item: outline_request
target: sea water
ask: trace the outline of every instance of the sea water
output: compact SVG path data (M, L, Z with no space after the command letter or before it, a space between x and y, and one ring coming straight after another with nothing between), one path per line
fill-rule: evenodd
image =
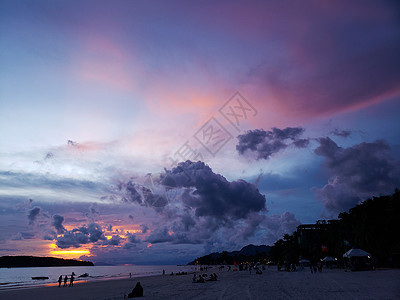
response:
M23 288L35 286L58 285L58 279L61 274L63 277L62 286L64 281L64 277L67 275L69 279L73 271L75 273L73 282L94 281L109 279L129 278L131 273L131 277L136 277L162 275L164 269L166 275L179 272L189 272L194 271L194 266L153 265L124 265L122 266L84 266L62 267L42 267L20 268L0 268L0 289L4 289ZM43 280L33 280L32 277L49 277L49 279ZM89 277L78 277L85 273L89 273Z

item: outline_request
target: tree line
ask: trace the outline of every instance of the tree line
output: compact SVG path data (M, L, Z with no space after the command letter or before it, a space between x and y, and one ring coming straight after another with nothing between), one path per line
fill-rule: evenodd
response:
M331 256L340 259L346 251L352 248L359 248L364 250L371 254L378 266L396 267L400 267L400 192L397 188L393 195L376 197L366 200L352 208L347 212L340 213L337 220L321 220L316 222L315 226L299 226L293 234L286 234L272 246L269 255L271 260L277 263L298 263L300 258L305 258L315 262L320 259L326 256Z

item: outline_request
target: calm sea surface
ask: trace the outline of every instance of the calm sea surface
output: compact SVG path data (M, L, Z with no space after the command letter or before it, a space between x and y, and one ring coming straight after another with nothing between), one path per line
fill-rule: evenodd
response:
M58 279L60 275L68 275L68 279L73 271L75 274L75 282L86 281L95 281L113 278L129 278L129 274L131 273L133 277L148 276L161 275L164 269L167 275L173 272L190 272L194 270L194 266L150 265L135 265L127 266L95 266L63 267L46 267L24 268L0 268L0 289L25 288L23 287L40 286L58 284ZM49 279L43 280L32 280L32 277L49 277ZM78 276L85 273L89 273L89 277L83 278L78 278Z

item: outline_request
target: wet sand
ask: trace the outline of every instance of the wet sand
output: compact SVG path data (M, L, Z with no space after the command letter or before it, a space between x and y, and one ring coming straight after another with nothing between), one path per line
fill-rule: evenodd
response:
M157 276L127 279L109 280L76 283L74 287L59 288L56 286L0 291L0 299L56 299L60 300L67 299L71 300L86 299L123 299L132 289L139 280L144 288L144 299L400 299L400 270L382 270L358 272L346 272L342 270L325 270L321 273L312 274L307 270L295 272L277 272L275 267L271 267L260 275L246 271L238 272L226 271L216 272L216 268L210 269L218 274L219 278L217 282L192 283L192 274L176 276Z

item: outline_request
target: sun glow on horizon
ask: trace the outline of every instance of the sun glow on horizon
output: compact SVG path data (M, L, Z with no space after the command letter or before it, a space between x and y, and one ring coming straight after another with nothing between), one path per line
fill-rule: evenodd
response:
M82 249L80 250L54 250L49 252L52 253L50 254L59 256L65 259L70 259L79 258L79 256L84 255L89 255L90 257L90 251L86 249Z
M59 249L55 243L52 243L47 246L50 248L49 254L53 255L66 259L76 259L83 255L91 256L90 255L90 249L81 248L70 250L56 250Z

